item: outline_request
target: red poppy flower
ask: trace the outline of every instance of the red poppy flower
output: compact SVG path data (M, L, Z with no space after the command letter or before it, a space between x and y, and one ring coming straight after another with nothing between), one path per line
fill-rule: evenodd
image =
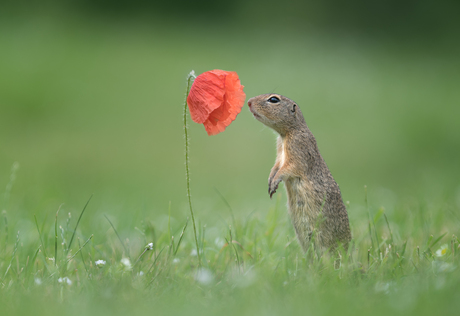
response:
M203 124L209 136L218 134L224 130L236 117L240 112L245 100L246 96L243 90L244 86L242 86L236 72L232 72L220 70L212 70L201 74L195 79L187 98L187 102L192 120L197 123Z

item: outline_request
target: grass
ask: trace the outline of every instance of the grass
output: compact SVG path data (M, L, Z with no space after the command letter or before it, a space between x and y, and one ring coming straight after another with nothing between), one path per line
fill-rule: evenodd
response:
M91 231L91 227L72 228L72 214L57 216L60 233L56 239L52 223L39 218L36 230L17 232L17 239L8 241L2 233L2 251L0 256L2 310L9 314L33 313L98 314L184 313L212 315L216 313L267 314L291 313L326 314L403 314L426 315L436 313L444 315L455 314L458 309L459 252L458 226L454 225L448 229L443 225L431 227L424 235L402 229L410 219L410 213L396 223L381 210L370 210L370 220L353 224L353 239L347 252L342 251L338 257L318 254L312 247L306 254L302 253L279 198L276 206L264 214L258 212L212 227L202 224L198 226L199 251L202 256L202 266L200 267L194 240L186 219L169 219L177 224L171 227L172 236L167 226L154 224L148 220L142 221L130 239L120 239L116 226L109 221L98 223L102 229ZM93 217L90 203L84 216ZM72 247L70 241L75 233L78 242ZM96 266L96 260L105 260L104 266ZM340 266L334 266L334 260L339 260ZM397 211L408 211L403 207ZM58 253L52 257L56 248Z
M39 16L24 20L7 18L0 20L0 182L1 203L0 228L0 312L6 315L84 315L167 314L233 315L306 314L318 315L345 314L404 315L455 314L459 309L459 181L458 83L458 58L455 50L416 46L326 34L240 29L230 30L218 25L212 28L198 24L123 22L72 18L44 18ZM348 253L341 253L339 269L334 267L334 258L301 251L287 214L285 193L281 187L272 201L266 194L266 180L275 155L273 134L250 116L246 108L223 134L208 138L201 125L189 125L191 183L197 238L193 236L184 176L182 116L184 77L192 69L200 72L216 68L238 71L248 97L275 90L297 101L341 190L348 209L354 239ZM95 261L104 260L106 265L97 267Z

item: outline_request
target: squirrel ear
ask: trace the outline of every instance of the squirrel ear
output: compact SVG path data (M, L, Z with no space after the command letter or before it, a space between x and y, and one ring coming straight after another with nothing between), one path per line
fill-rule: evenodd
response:
M291 110L291 113L294 114L296 110L296 106L298 106L294 103Z

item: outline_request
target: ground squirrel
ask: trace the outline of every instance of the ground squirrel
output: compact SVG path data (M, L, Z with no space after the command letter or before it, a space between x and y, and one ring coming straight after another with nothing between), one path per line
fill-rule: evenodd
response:
M277 142L277 156L275 164L270 173L268 183L268 190L270 197L275 193L280 182L284 180L288 198L289 213L299 241L304 251L308 249L312 237L316 249L324 250L333 249L340 243L346 248L351 236L347 211L342 200L340 189L331 174L317 147L316 139L307 126L302 113L296 103L288 98L277 94L264 94L249 99L248 103L250 110L256 119L276 131L279 135Z

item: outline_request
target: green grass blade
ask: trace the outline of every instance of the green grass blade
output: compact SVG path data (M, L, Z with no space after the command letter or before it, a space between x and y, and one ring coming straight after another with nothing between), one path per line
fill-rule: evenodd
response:
M39 228L37 218L35 214L34 213L34 217L37 230L39 234L40 241L43 249L43 251L45 258L48 257L46 253L46 251L43 241L42 235Z
M58 214L61 208L62 204L61 204L58 209L56 213L55 220L55 258L54 256L55 260L54 261L56 267L57 265L57 251L58 239L57 228L57 224Z
M94 235L92 234L85 242L77 251L74 255L67 260L66 263L70 262L85 246L93 237Z
M149 274L158 260L161 255L163 251L166 247L165 245L160 251L156 257L155 257L154 261L148 271L147 274Z
M26 279L26 284L28 284L29 276L28 272L29 270L29 265L31 265L33 269L33 267L35 263L35 261L40 250L40 245L35 252L32 258L32 259L26 267L25 271Z
M229 203L228 202L225 198L215 186L214 189L224 203L226 205L230 212L231 218L232 216L232 223L235 230L235 238L238 240L237 228L235 219L233 210Z
M74 230L67 249L67 252L70 251L72 243L76 233L78 226L83 215L89 203L93 196L94 195L91 195L84 207L77 221L77 223Z
M6 211L2 211L3 219L4 219L5 233L5 250L6 248L6 247L8 243L8 220L6 215L7 213Z
M171 222L170 224L171 216L171 201L169 201L168 214L168 225L169 239L171 240L172 235L171 230Z
M390 237L390 243L393 243L393 235L388 219L384 211L383 214L383 215L387 225L389 231Z
M16 253L18 249L19 241L19 232L18 230L16 241L14 247L13 253L11 259L4 275L2 279L3 280L4 280L8 273L11 267L13 261L15 257Z
M372 235L371 220L371 219L369 207L368 203L367 190L367 186L364 186L365 192L365 205L368 215L368 227L369 235L371 243L372 249L375 250L374 243Z
M83 252L81 250L80 253L83 265L84 265L85 270L87 274L88 277L89 275L89 274L85 261L83 256ZM80 244L80 240L81 239L77 238L78 247L81 248L82 248Z
M134 268L143 256L148 250L146 247L141 254L140 254L138 258L135 262L132 267Z
M445 233L439 237L434 241L433 242L429 247L430 248L434 247L445 235L446 237L447 232Z
M174 252L174 255L176 255L178 251L184 235L186 229L188 225L189 220L188 218L184 226L182 231L176 248Z
M402 248L401 252L401 256L405 256L404 255L406 251L407 241L405 241Z
M107 215L104 214L104 216L110 224L119 240L121 244L124 249L126 255L129 257L129 253L122 240L113 224L107 216Z

